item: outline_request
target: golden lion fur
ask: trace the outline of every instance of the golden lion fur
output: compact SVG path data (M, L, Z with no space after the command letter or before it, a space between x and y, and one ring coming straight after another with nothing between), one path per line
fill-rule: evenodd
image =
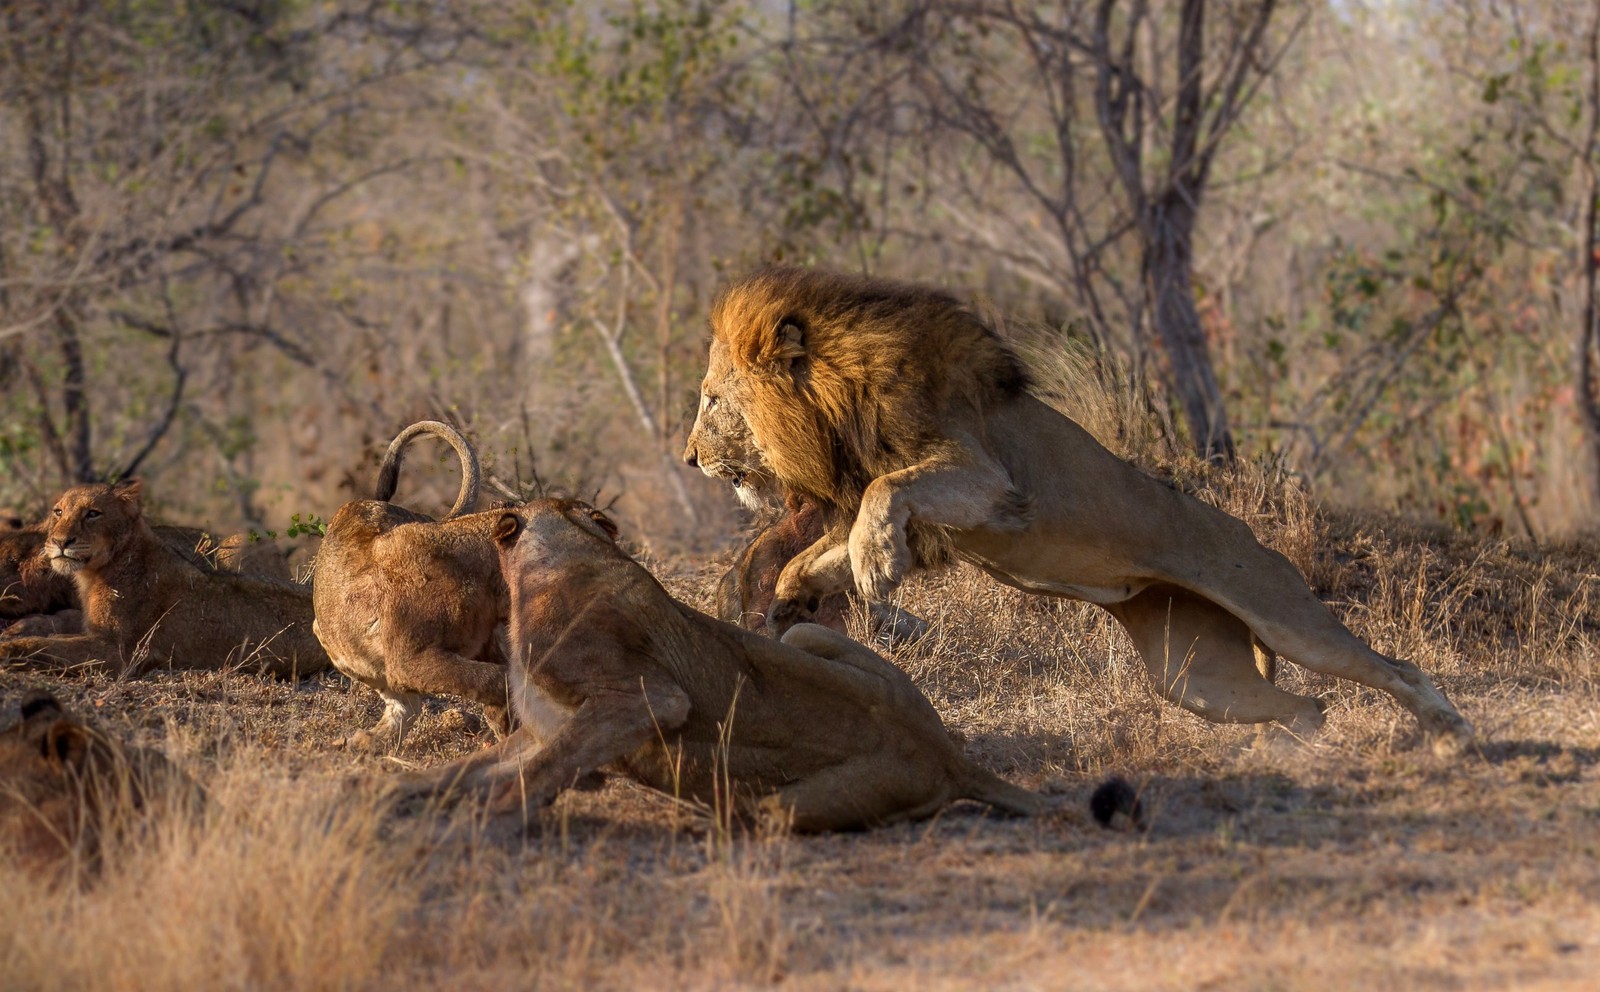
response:
M810 624L794 627L780 643L716 620L677 601L615 543L616 528L598 510L573 500L540 500L500 514L494 535L511 596L511 696L524 725L500 746L397 783L396 794L409 797L469 792L488 798L491 812L518 821L571 786L605 769L625 775L653 789L730 813L771 816L802 831L852 829L930 816L954 799L972 798L1020 815L1041 811L1040 799L973 764L947 733L934 709L903 672L841 634Z
M48 522L0 532L0 637L82 632L82 618L75 584L70 576L54 571L45 552ZM170 525L152 525L152 530L166 545L200 568L286 582L293 580L282 553L272 541L254 539L242 532L215 543L208 533L196 528Z
M212 668L239 665L286 677L311 674L326 669L329 661L312 634L311 592L300 586L200 568L159 538L143 515L141 480L133 479L111 484L86 484L67 490L57 501L47 524L44 552L56 574L72 577L83 613L83 633L0 639L0 659L58 671L102 664L119 674L149 667Z
M127 746L89 724L67 714L49 692L33 692L22 700L18 719L0 731L0 849L36 872L59 866L65 861L93 867L105 841L138 827L153 814L197 811L204 806L204 791L156 750Z
M1412 712L1443 749L1455 750L1472 729L1419 668L1376 653L1337 622L1285 557L1262 547L1244 523L1136 470L1031 392L1022 365L996 333L953 297L933 289L805 269L781 268L758 273L728 286L713 305L708 367L685 459L704 466L731 458L758 458L771 468L778 488L815 498L832 512L829 531L784 567L767 620L775 634L808 617L825 598L852 585L871 602L888 598L912 568L936 565L949 550L1019 589L1100 603L1125 626L1161 694L1210 720L1278 723L1304 737L1324 722L1319 702L1279 690L1257 669L1257 649L1388 692ZM739 420L748 430L726 434L718 426Z
M379 723L346 739L351 748L397 746L420 711L423 694L459 696L481 704L497 737L508 731L505 662L496 633L505 622L509 601L490 534L498 513L463 513L478 500L479 472L476 454L467 439L447 423L424 421L406 428L391 444L380 467L374 499L349 501L333 515L317 557L313 579L316 634L340 672L379 691L386 705ZM440 522L388 502L396 491L401 460L408 443L420 436L440 437L454 447L464 472L457 501Z

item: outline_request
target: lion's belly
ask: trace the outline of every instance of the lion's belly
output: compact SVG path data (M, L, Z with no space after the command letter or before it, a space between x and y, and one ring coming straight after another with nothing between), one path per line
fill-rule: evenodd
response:
M1119 603L1137 594L1149 585L1154 577L1141 577L1128 568L1126 561L1108 549L1095 547L1093 542L1063 541L1054 535L1039 534L1036 528L1022 533L967 532L958 539L957 545L960 556L988 573L1000 582L1031 593L1073 598L1103 605Z

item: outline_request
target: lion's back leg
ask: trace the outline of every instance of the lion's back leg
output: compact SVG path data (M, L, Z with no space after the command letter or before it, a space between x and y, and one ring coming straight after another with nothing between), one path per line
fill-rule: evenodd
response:
M781 789L761 801L758 812L764 817L787 823L797 832L806 833L852 830L929 817L958 795L937 768L895 759L891 748L888 754L859 755L816 772Z
M1169 700L1214 722L1251 723L1277 721L1299 737L1315 734L1323 722L1322 708L1312 699L1281 690L1262 676L1251 629L1236 617L1211 602L1173 586L1156 585L1123 602L1107 607L1127 630L1159 691Z
M1239 552L1215 558L1216 568L1185 585L1247 624L1265 647L1313 671L1347 679L1389 694L1414 714L1426 733L1458 742L1470 738L1473 729L1425 674L1413 664L1381 655L1348 630L1312 592L1296 568L1280 554L1256 544L1257 554L1238 562Z

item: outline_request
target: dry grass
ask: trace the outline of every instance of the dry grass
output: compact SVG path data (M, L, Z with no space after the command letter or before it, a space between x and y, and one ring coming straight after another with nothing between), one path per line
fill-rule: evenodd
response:
M1431 670L1485 737L1479 752L1449 763L1415 747L1413 721L1386 697L1291 669L1283 678L1331 700L1327 731L1314 747L1295 753L1253 749L1251 728L1212 726L1156 699L1120 631L1096 607L1023 596L964 569L914 580L904 604L935 623L932 638L895 655L984 764L1053 796L1054 812L1036 821L995 820L963 805L926 824L824 838L730 833L628 783L565 797L524 836L485 831L468 810L392 823L377 815L365 785L405 764L434 764L485 743L477 715L435 703L398 756L352 759L332 742L376 717L376 698L333 677L292 685L236 674L172 673L125 681L0 674L9 707L25 688L48 683L70 704L139 741L157 744L211 788L216 805L203 824L169 824L112 853L95 882L40 881L0 861L0 976L7 988L729 988L781 984L787 988L1590 988L1600 968L1600 680L1596 676L1600 565L1592 548L1490 544L1366 516L1319 513L1296 487L1264 470L1217 477L1189 468L1179 483L1243 516L1297 563L1360 635ZM1141 789L1154 817L1149 835L1103 831L1087 818L1086 795L1105 772L1123 773ZM677 593L695 601L709 585L709 568L652 561Z

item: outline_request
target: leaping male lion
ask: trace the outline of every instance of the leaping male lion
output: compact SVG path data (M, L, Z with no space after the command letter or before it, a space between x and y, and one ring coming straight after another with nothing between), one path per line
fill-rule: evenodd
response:
M523 725L501 744L433 771L403 777L393 790L399 797L474 792L489 798L491 814L516 816L550 803L560 791L607 767L660 791L709 804L722 801L743 814L773 815L801 831L853 829L930 816L951 800L968 797L1019 815L1038 813L1042 800L970 762L949 736L932 706L903 672L842 634L810 623L792 627L778 642L710 618L673 599L653 577L614 543L616 528L602 513L578 501L545 499L500 514L493 533L510 593L510 697Z
M938 566L957 555L1017 589L1099 603L1124 626L1165 698L1215 722L1279 722L1300 738L1314 733L1325 720L1317 701L1278 689L1257 671L1253 641L1303 666L1386 691L1412 712L1442 751L1456 750L1473 730L1420 669L1372 650L1335 619L1285 557L1262 546L1244 522L1149 477L1107 451L1078 425L1032 395L1021 362L974 313L943 292L913 285L796 268L774 268L751 276L724 289L712 307L709 364L685 459L737 484L760 475L827 508L831 529L784 567L768 617L769 629L780 635L830 594L853 585L869 600L885 600L913 568Z

